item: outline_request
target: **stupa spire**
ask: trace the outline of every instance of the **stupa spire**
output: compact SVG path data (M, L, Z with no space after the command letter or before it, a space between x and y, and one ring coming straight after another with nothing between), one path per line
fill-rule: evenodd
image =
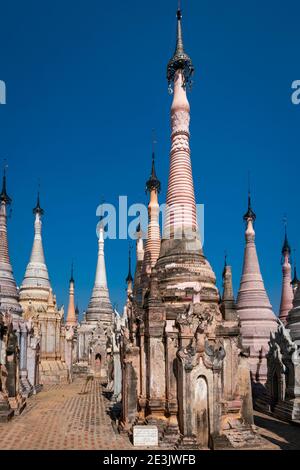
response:
M160 251L161 238L160 238L159 215L159 211L158 194L160 191L161 185L156 175L155 164L154 140L153 144L152 157L152 165L150 177L146 184L146 190L150 195L150 199L148 207L148 227L146 245L145 247L144 264L145 273L150 274L152 268L155 264L158 258Z
M11 204L12 201L10 197L8 196L6 188L6 169L4 165L2 184L2 190L0 196L1 209L0 212L0 241L1 239L0 248L0 259L1 263L4 263L10 265L9 250L8 250L7 227L7 206Z
M1 202L5 202L6 205L10 205L12 201L10 197L8 196L6 186L6 164L4 164L3 173L2 184L2 188L0 196L0 200Z
M169 86L174 85L174 94L171 109L171 140L170 163L169 177L167 195L167 203L164 228L164 238L193 238L193 233L197 233L197 226L196 207L190 153L190 133L189 129L190 115L190 106L187 98L186 89L186 84L189 83L194 69L190 58L184 51L182 37L182 27L181 22L182 16L180 8L177 12L177 40L175 53L168 64L167 71L167 77Z
M40 191L38 190L36 206L32 209L35 216L34 225L34 237L32 249L29 262L26 269L25 274L20 290L20 296L21 300L26 300L26 298L36 298L36 292L37 287L40 291L38 297L46 301L49 295L49 290L51 287L48 271L45 260L42 237L42 216L44 215L44 211L41 207L40 202Z
M260 269L255 242L255 233L253 225L256 217L251 205L251 197L249 191L248 196L248 209L243 218L246 223L246 227L245 236L246 242L242 275L237 300L237 308L241 323L241 329L244 346L250 346L250 364L253 380L260 382L265 383L267 376L267 367L265 355L268 350L268 344L270 333L276 330L277 326L277 322L265 288Z
M101 224L99 229L98 250L98 259L96 273L95 282L95 286L101 287L105 289L107 289L107 282L106 269L104 253L104 230Z
M233 290L232 277L232 270L231 266L227 262L227 254L225 254L224 266L222 275L223 285L223 291L221 300L221 304L220 308L224 319L227 321L235 321L237 317L236 312L236 308Z
M98 254L96 272L94 286L89 304L86 313L86 317L87 321L103 321L107 324L112 322L112 313L113 312L108 290L104 249L104 228L102 223L100 222L99 226L98 245Z
M190 87L192 83L191 78L194 72L194 68L191 59L185 52L183 43L182 20L182 13L180 3L179 3L176 16L177 16L177 25L176 46L175 51L172 57L168 63L167 70L167 76L169 87L169 91L172 92L172 86L175 81L177 72L179 69L182 73L182 86L186 87L187 83Z
M75 306L75 298L74 300L75 292L75 284L73 270L73 263L72 261L71 270L71 275L69 283L69 301L66 322L67 325L76 325L77 323L76 313Z
M292 287L293 289L294 294L296 290L297 289L299 281L297 275L296 257L296 249L294 249L294 267L293 278L291 282Z
M190 59L184 51L182 39L182 17L180 7L177 12L177 39L175 53L168 64L167 73L168 83L174 85L174 91L171 109L171 142L168 186L162 236L159 257L157 261L157 275L162 278L162 282L169 286L171 281L174 282L174 289L178 290L178 285L185 286L186 281L195 288L195 295L199 294L198 290L201 285L206 286L201 296L202 301L207 298L219 302L219 293L216 287L216 277L208 261L204 256L197 220L196 202L192 171L190 144L190 107L187 97L187 85L194 70ZM187 297L181 296L182 301ZM174 269L169 268L174 265Z
M2 184L2 189L0 195L0 311L3 313L11 313L15 316L19 317L22 313L22 309L18 301L18 292L9 255L7 231L7 206L11 204L12 200L8 195L6 185L6 168L4 165Z
M287 232L287 224L285 219L285 232L284 241L282 249L282 255L283 259L282 266L282 287L280 308L279 315L280 319L285 325L288 313L293 307L293 300L294 296L293 291L291 275L291 268L290 259L291 249L288 241Z
M137 262L143 262L144 256L144 248L143 235L141 227L141 226L140 222L137 226L136 233L137 238L136 245L136 256Z
M223 282L223 288L222 301L234 301L233 287L232 284L232 273L231 268L232 267L227 264L227 254L225 254L224 265L222 276Z
M42 215L43 217L44 211L41 207L40 202L40 184L38 187L37 197L37 201L36 205L33 209L33 213L36 214L34 215L39 214L41 218Z
M133 286L133 278L131 272L131 247L129 244L128 257L128 274L126 278L127 290L128 292L132 292Z

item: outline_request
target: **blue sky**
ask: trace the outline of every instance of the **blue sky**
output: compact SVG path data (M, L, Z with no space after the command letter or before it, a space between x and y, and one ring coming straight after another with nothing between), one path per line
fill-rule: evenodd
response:
M20 1L0 2L0 77L7 85L7 104L0 107L0 158L6 157L9 165L8 190L13 199L12 216L9 222L10 251L17 283L21 283L31 250L33 231L32 209L35 203L38 178L41 183L41 203L45 211L43 231L45 253L52 282L59 304L66 304L71 261L75 263L76 293L81 311L86 307L93 284L97 252L96 225L96 208L103 196L107 202L117 203L119 195L128 195L129 203L148 201L144 190L151 166L151 129L155 126L157 137L157 171L162 183L161 202L165 201L168 172L170 98L165 77L167 62L174 51L177 0L130 1L68 0ZM297 250L300 271L299 208L299 139L300 107L291 103L291 82L300 78L299 47L300 2L294 1L183 0L184 46L192 58L196 69L193 90L189 97L191 108L191 141L193 172L197 202L205 204L205 253L217 275L220 286L225 249L232 267L236 294L241 274L244 244L244 227L242 219L247 204L247 173L251 171L253 207L257 214L256 229L258 254L265 283L275 311L279 303L281 283L281 248L283 237L283 215L287 212L289 240ZM125 279L127 272L127 241L108 240L106 244L107 275L112 299L121 310L125 297Z

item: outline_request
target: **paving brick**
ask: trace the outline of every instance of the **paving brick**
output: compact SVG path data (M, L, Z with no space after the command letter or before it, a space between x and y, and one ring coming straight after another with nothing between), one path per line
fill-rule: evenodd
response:
M81 450L98 449L109 449L113 446L118 449L130 449L132 446L126 436L117 434L113 430L110 418L106 411L109 403L102 395L102 389L98 380L94 380L86 395L79 394L83 384L82 378L70 384L62 385L50 385L37 395L29 398L26 409L20 416L14 417L11 422L0 424L0 450L14 449L18 450L43 449L55 449L60 450L77 449Z
M83 379L78 379L71 384L49 385L44 388L42 392L28 399L26 408L20 416L16 416L9 423L0 423L0 450L14 449L18 450L45 449L67 450L74 449L78 450L107 449L129 450L133 448L125 434L116 434L113 429L110 417L107 413L109 402L102 394L102 389L98 379L89 385L88 394L80 394L83 384ZM255 412L255 421L260 433L270 443L270 448L277 449L300 449L300 426L294 426L261 413Z

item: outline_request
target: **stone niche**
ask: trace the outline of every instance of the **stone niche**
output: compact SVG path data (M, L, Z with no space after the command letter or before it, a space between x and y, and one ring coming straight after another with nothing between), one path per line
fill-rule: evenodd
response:
M264 409L264 407L276 417L295 422L300 423L300 349L299 344L292 340L291 333L289 329L285 327L279 319L279 326L276 332L271 334L269 345L269 351L267 355L268 377L266 386L267 394L267 399L261 404Z
M14 328L12 316L8 314L3 315L0 311L0 353L1 351L0 362L0 421L8 421L14 414L17 415L21 413L26 405L26 399L20 394L19 354L18 337Z

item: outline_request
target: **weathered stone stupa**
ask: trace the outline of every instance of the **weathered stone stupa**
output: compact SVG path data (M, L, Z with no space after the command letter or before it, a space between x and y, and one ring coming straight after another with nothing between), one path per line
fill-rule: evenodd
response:
M256 216L251 206L250 193L248 196L248 210L244 216L244 220L246 224L246 230L245 234L246 242L242 275L237 300L237 311L240 319L243 345L250 348L250 369L252 382L264 385L267 379L267 364L266 355L269 348L268 343L271 333L277 330L277 320L271 305L265 288L260 269L255 242L255 237L254 224Z
M108 372L107 343L109 336L110 338L113 319L113 311L109 295L109 291L107 285L106 269L104 251L104 229L101 222L99 228L98 251L98 256L95 280L92 293L85 316L78 329L79 353L79 362L86 363L92 372L99 376L102 380L107 380Z
M231 320L236 321L237 319L236 305L234 297L232 281L232 271L231 267L227 263L227 256L225 256L225 262L223 271L222 275L223 281L223 292L221 300L221 306L220 306L223 317L227 320Z
M72 264L71 275L69 283L69 298L67 316L65 324L65 360L68 370L69 380L73 381L74 364L76 364L78 360L78 353L77 332L78 322L75 305L75 282L73 272L73 262Z
M77 320L75 304L75 298L74 294L75 290L75 283L73 273L73 265L72 263L71 276L69 283L69 299L67 315L66 321L66 325L75 327L77 324Z
M285 234L284 243L282 249L282 255L283 259L282 266L282 276L283 274L282 283L282 287L280 308L279 315L280 319L285 325L288 313L292 309L293 305L293 298L294 296L292 284L290 259L291 249L288 241L286 227L285 228Z
M184 51L182 36L181 11L177 11L177 43L175 52L168 65L167 74L170 89L175 86L171 111L171 140L170 167L164 230L158 259L151 267L148 287L143 297L143 314L136 308L136 298L132 299L133 318L137 318L134 332L124 329L122 352L123 374L123 384L130 384L126 391L123 385L123 411L121 427L129 431L135 423L158 426L160 443L165 446L184 448L219 448L225 446L242 446L257 443L257 438L252 431L252 405L250 379L246 353L241 347L239 326L236 316L223 317L219 307L219 295L214 272L204 255L198 229L189 140L190 108L186 93L194 70L191 59Z
M153 148L152 159L152 165L150 177L146 184L146 192L150 194L150 199L148 207L148 226L146 243L144 257L144 273L148 278L151 273L151 269L154 267L159 256L161 242L159 220L159 211L158 194L160 191L161 184L156 174L155 165L155 154Z
M7 420L14 414L20 413L23 409L25 405L25 398L33 392L33 387L28 380L27 359L27 343L32 333L31 326L27 324L22 317L22 308L19 302L19 292L14 277L8 249L7 224L7 207L11 204L12 200L7 194L6 181L6 173L4 168L2 186L2 190L0 194L0 318L1 326L0 345L0 420Z
M40 205L40 199L38 193L37 203L33 211L35 217L34 228L34 239L30 259L26 269L23 281L20 290L20 300L24 313L24 318L32 320L36 332L41 336L40 359L40 378L42 384L53 383L62 383L67 382L68 377L68 373L64 358L64 332L62 327L64 314L63 309L58 310L56 303L56 299L53 293L44 256L42 237L42 218L44 211Z

